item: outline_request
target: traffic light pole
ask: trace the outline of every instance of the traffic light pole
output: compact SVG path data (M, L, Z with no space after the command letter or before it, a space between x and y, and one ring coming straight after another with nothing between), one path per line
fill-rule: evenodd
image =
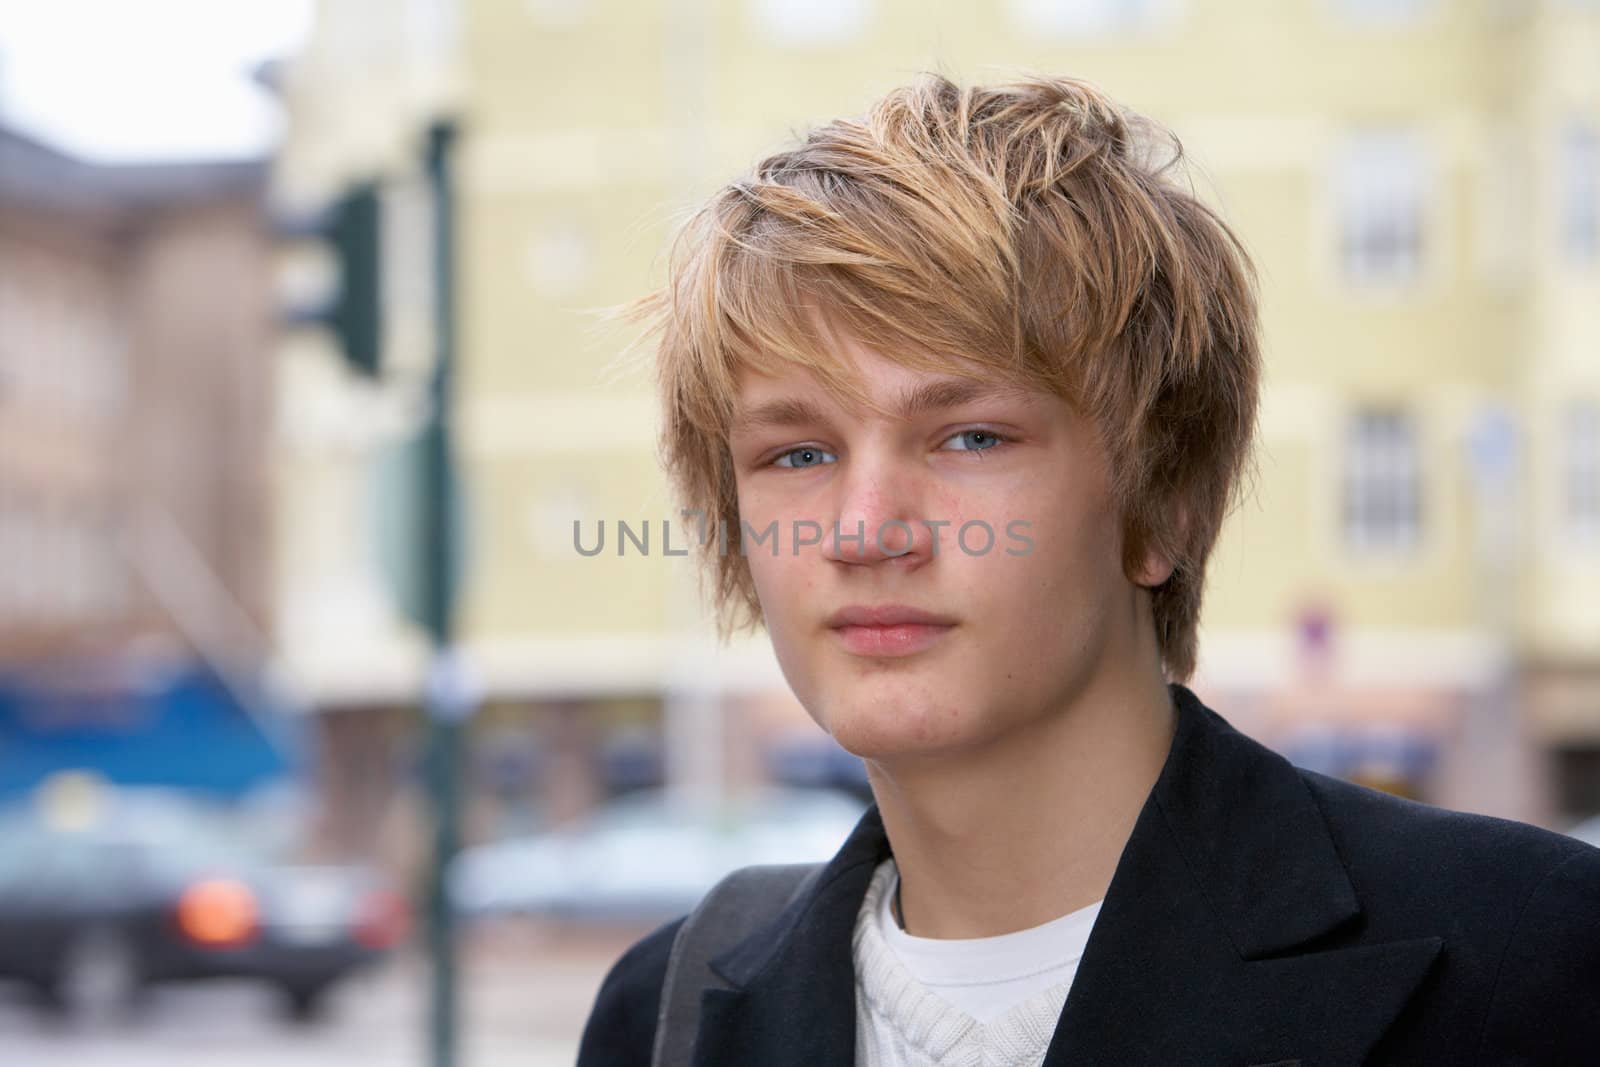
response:
M434 846L427 884L428 943L432 966L429 1043L431 1067L454 1067L457 1048L457 977L454 914L447 894L446 871L459 846L461 733L473 702L453 651L455 593L452 567L454 526L451 510L455 502L451 423L452 377L455 339L454 210L451 157L455 133L454 125L442 123L430 128L427 153L432 192L434 247L434 295L436 362L431 385L431 408L424 434L422 469L424 509L423 602L432 655L426 701L429 726L429 777L435 823Z

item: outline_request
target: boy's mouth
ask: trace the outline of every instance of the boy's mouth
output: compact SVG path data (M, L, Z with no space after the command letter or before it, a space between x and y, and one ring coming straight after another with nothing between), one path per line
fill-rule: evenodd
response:
M868 656L907 656L923 651L936 643L957 624L955 618L904 605L886 604L882 605L852 605L835 612L827 620L828 626L839 638L846 650L854 654Z

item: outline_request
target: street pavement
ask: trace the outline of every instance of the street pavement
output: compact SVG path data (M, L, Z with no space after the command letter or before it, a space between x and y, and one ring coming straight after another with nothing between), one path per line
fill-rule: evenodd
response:
M428 970L423 959L407 955L335 989L323 1019L305 1025L287 1021L270 987L234 980L152 990L131 1017L84 1028L40 1014L19 989L0 984L0 1058L7 1067L343 1067L423 1067L427 1064ZM456 1067L572 1067L582 1026L607 967L649 927L582 931L542 928L528 924L502 924L472 932L464 941L461 962L461 1038Z

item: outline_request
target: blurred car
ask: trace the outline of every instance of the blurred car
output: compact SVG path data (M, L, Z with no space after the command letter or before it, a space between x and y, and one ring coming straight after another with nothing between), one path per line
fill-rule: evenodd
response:
M771 788L718 803L701 802L663 790L640 790L603 806L579 823L535 836L490 843L462 851L448 874L453 904L467 917L519 914L574 920L657 920L684 914L725 874L744 865L824 861L831 858L858 822L867 804L857 797L835 790Z
M316 1017L328 990L344 976L383 957L404 934L408 917L404 901L376 872L359 866L296 864L287 858L282 837L249 832L256 827L187 797L134 791L114 794L93 818L54 818L32 806L0 808L0 978L18 979L32 987L44 1004L78 1018L98 1018L130 1008L144 989L156 983L243 977L263 979L280 989L292 1019Z

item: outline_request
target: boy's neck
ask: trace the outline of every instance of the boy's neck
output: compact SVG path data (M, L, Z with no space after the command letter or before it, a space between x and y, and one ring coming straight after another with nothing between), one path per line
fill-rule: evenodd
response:
M902 880L902 920L908 933L928 938L973 938L995 936L1037 926L1103 898L1134 824L1166 760L1177 722L1167 685L1158 677L1139 684L1104 685L1084 691L1071 707L1011 733L985 748L904 764L879 759L868 762L869 776Z

